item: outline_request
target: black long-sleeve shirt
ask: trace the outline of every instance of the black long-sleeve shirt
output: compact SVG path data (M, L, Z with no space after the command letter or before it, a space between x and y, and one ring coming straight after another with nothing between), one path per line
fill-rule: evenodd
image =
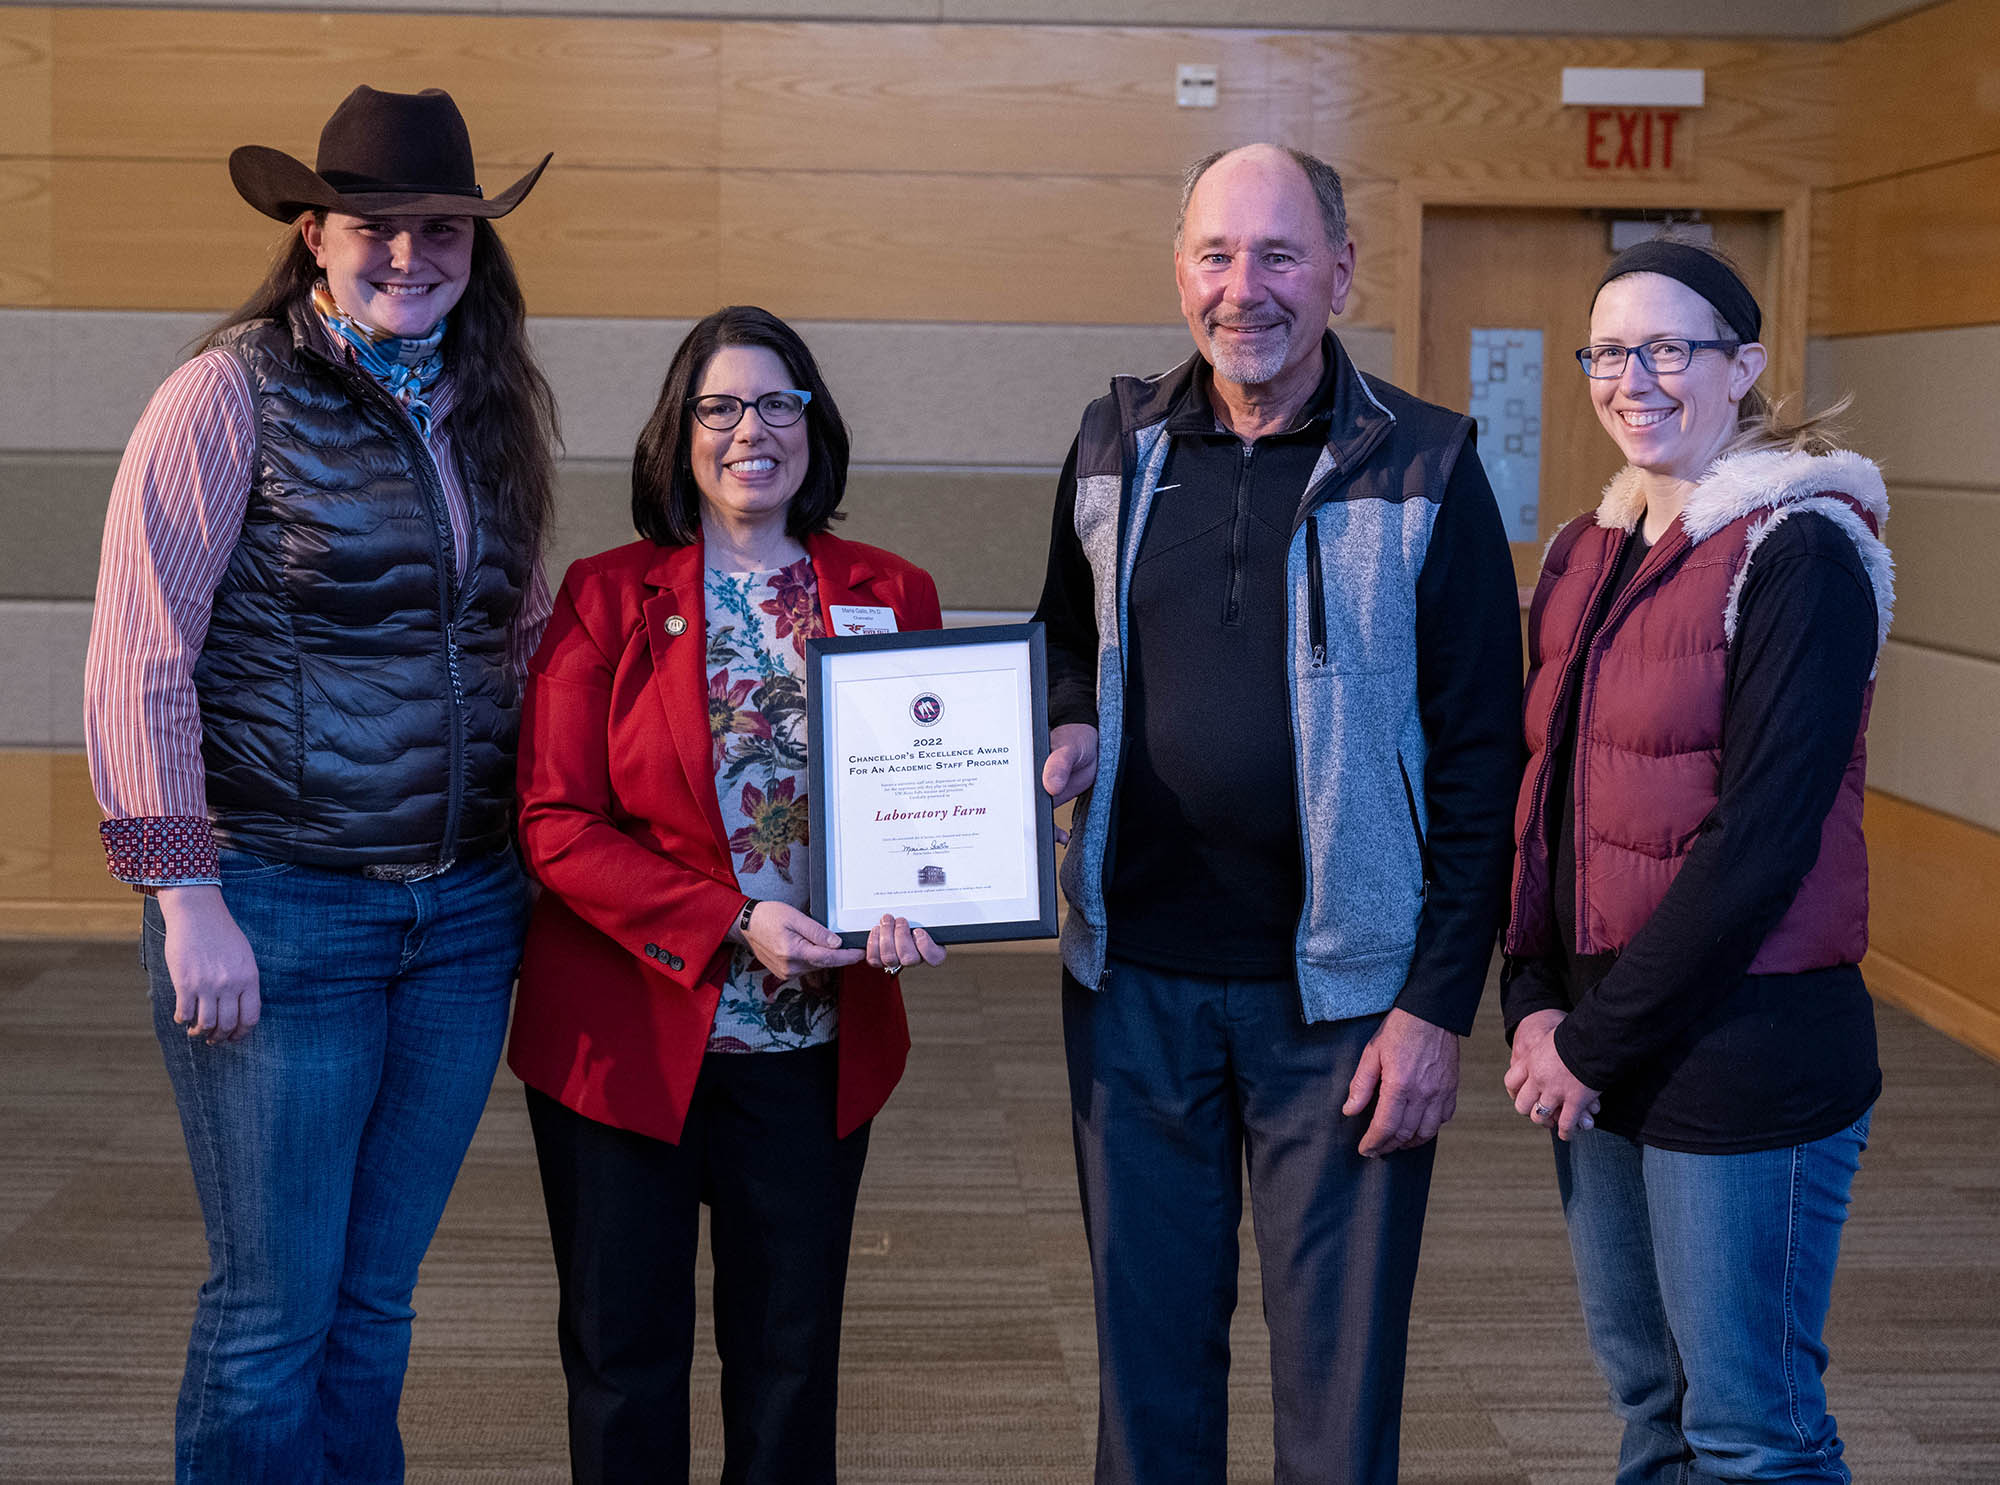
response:
M1319 388L1287 431L1246 444L1217 427L1201 371L1167 422L1171 445L1133 571L1127 617L1124 747L1105 888L1109 952L1115 957L1201 974L1249 977L1290 975L1303 892L1290 703L1285 557L1336 400L1333 358ZM1428 735L1462 737L1467 746L1435 749L1420 786L1429 801L1429 889L1410 978L1397 1004L1421 1018L1464 1034L1475 1012L1504 890L1505 823L1520 769L1518 608L1496 503L1471 445L1458 457L1436 516L1416 594L1419 709ZM1059 485L1045 587L1036 616L1048 626L1050 722L1096 724L1097 635L1092 574L1074 529L1076 450L1072 448ZM1473 736L1490 717L1492 737Z
M1797 974L1749 975L1747 969L1764 939L1788 910L1820 847L1821 832L1849 760L1876 651L1876 610L1872 586L1852 541L1826 517L1805 512L1781 523L1758 549L1739 598L1737 635L1729 650L1718 801L1659 907L1622 952L1512 961L1502 980L1508 1034L1529 1014L1549 1007L1570 1013L1556 1032L1556 1049L1575 1076L1604 1094L1598 1126L1664 1149L1731 1154L1804 1142L1835 1132L1856 1120L1880 1091L1872 1007L1857 967L1843 966ZM1575 945L1573 702L1562 725L1550 779L1555 915L1561 943ZM1635 537L1598 613L1637 567Z

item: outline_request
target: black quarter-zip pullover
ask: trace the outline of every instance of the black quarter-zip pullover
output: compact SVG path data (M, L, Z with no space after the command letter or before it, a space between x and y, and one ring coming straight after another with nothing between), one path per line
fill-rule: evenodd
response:
M1132 573L1129 609L1126 757L1120 783L1118 843L1106 887L1110 953L1116 957L1191 973L1278 978L1290 974L1303 893L1289 697L1286 560L1302 496L1326 442L1337 370L1330 356L1318 388L1287 429L1246 444L1218 422L1208 368L1201 367L1167 424L1170 448Z

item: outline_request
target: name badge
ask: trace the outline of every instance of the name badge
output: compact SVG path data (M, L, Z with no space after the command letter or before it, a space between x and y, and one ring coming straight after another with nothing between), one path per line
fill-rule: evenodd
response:
M830 605L830 614L835 634L842 636L891 633L899 632L892 607L881 606L839 605Z

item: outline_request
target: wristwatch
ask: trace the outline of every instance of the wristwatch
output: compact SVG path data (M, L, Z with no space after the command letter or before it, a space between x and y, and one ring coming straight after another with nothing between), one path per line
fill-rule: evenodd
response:
M753 897L747 897L734 925L737 932L747 937L747 932L754 911L761 901Z

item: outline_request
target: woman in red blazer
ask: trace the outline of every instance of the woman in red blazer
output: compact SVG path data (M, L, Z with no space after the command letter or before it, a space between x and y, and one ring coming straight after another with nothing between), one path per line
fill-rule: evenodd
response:
M559 1339L569 1389L572 1468L576 1480L686 1480L698 1209L710 1205L718 1353L723 1361L724 1481L832 1481L841 1289L869 1125L902 1073L910 1039L895 974L945 954L920 927L886 918L856 951L808 916L803 653L806 638L857 624L912 631L941 624L929 575L889 553L826 534L845 487L848 435L810 352L788 325L759 309L735 307L702 320L678 349L633 463L633 513L644 539L572 565L529 677L520 754L522 850L543 891L529 929L508 1059L528 1093L561 1288Z

